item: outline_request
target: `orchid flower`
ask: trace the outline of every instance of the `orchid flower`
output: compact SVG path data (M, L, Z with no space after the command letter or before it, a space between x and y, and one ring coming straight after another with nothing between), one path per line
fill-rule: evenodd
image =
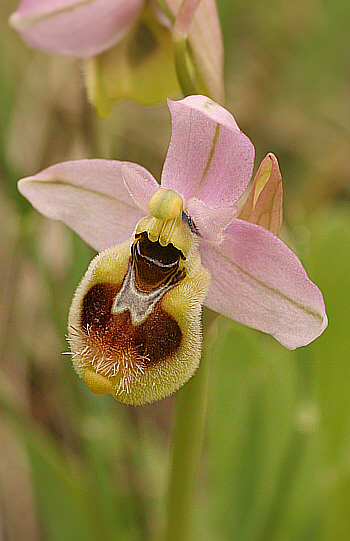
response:
M18 9L10 16L9 23L21 36L28 45L51 53L72 56L84 59L85 81L89 98L101 116L107 116L113 101L127 97L145 103L155 103L180 90L175 70L174 51L171 28L177 29L176 41L180 32L185 33L190 47L182 62L184 66L191 65L192 73L196 73L197 85L217 101L221 101L223 96L223 47L221 31L215 0L164 0L159 4L164 7L164 11L154 2L143 0L92 0L88 2L80 0L21 0Z
M44 215L64 222L100 253L92 262L75 294L69 316L69 338L75 369L94 393L110 393L125 403L140 404L159 399L175 391L193 375L199 363L201 344L200 318L202 305L244 324L272 335L287 348L292 349L308 344L324 331L327 321L322 294L309 279L298 258L283 241L265 227L237 217L236 204L248 187L254 165L254 146L242 132L229 112L205 96L191 96L179 101L168 101L172 122L172 134L159 185L147 170L135 163L94 159L59 163L19 182L19 191ZM281 193L281 181L276 158L270 153L260 167L250 195L240 212L253 221L268 212L267 193ZM280 211L274 194L270 216L278 233Z

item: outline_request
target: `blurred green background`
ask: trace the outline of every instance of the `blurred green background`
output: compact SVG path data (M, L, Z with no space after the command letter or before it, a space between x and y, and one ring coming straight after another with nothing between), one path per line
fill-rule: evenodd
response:
M309 274L323 292L330 323L324 334L311 345L291 353L284 349L271 338L220 317L216 323L216 339L208 346L212 358L205 441L198 480L193 541L349 541L350 533L350 147L350 3L346 0L218 1L225 42L226 106L256 147L257 163L271 150L279 159L285 190L283 239L297 252ZM0 397L0 541L144 541L160 539L165 525L165 502L174 397L143 408L126 407L107 396L93 396L72 370L65 339L67 313L71 297L94 252L62 224L50 221L36 213L15 189L17 180L59 161L89 157L124 159L139 162L159 178L170 135L169 112L164 104L147 109L130 102L119 103L107 121L97 119L85 99L80 62L29 50L7 25L8 16L17 8L16 0L2 0L0 7Z

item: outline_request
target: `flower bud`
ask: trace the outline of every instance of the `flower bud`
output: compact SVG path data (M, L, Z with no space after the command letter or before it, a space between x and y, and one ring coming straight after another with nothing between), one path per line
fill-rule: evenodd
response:
M283 194L282 179L277 159L272 153L269 153L261 163L256 175L249 194L245 202L240 209L237 216L239 218L261 226L270 231L274 234L278 235L282 226L283 214L282 206L283 198Z

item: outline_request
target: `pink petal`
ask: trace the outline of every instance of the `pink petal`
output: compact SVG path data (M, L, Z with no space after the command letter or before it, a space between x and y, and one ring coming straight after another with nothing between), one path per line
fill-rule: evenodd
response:
M11 15L9 22L11 26L19 32L24 40L31 46L50 52L58 54L81 57L88 57L93 56L109 48L122 39L143 10L144 0L22 0L16 12Z
M229 224L233 221L236 216L237 211L236 207L223 208L219 207L210 208L206 205L197 199L193 198L188 201L186 208L186 212L191 218L200 236L204 239L212 242L219 243L223 240L223 232Z
M162 186L176 191L183 197L186 209L187 202L193 198L201 201L209 207L232 207L245 191L249 183L253 169L254 157L254 148L251 142L239 129L233 117L229 112L206 97L202 96L191 96L176 102L167 100L172 119L172 135L162 175Z
M129 162L123 162L121 169L124 182L127 187L130 194L136 205L147 215L149 214L148 203L152 197L161 187L149 172L136 164Z
M202 264L212 273L212 281L205 304L210 308L239 322L272 335L283 345L290 350L308 344L323 332L327 325L327 319L322 294L309 279L298 258L280 239L262 227L236 219L225 232L225 239L222 244L214 246L201 240L201 248Z
M18 184L19 190L32 204L38 211L50 218L60 220L81 236L86 242L99 251L124 241L132 234L136 224L145 214L135 204L128 191L122 179L121 168L123 162L94 159L65 162L54 165L40 172L34 176L23 179ZM144 170L139 166L133 166L139 168L142 174Z
M174 24L173 31L174 33L178 32L183 35L188 35L189 30L191 25L193 21L194 16L196 13L201 0L183 0L179 6Z

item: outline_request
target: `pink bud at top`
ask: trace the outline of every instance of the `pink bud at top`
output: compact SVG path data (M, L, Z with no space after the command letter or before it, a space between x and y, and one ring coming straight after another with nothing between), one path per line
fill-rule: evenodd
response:
M11 15L9 22L11 26L17 30L29 45L52 53L80 57L88 57L96 55L110 47L122 39L139 16L144 6L144 0L92 0L87 2L80 0L22 0L16 12Z

